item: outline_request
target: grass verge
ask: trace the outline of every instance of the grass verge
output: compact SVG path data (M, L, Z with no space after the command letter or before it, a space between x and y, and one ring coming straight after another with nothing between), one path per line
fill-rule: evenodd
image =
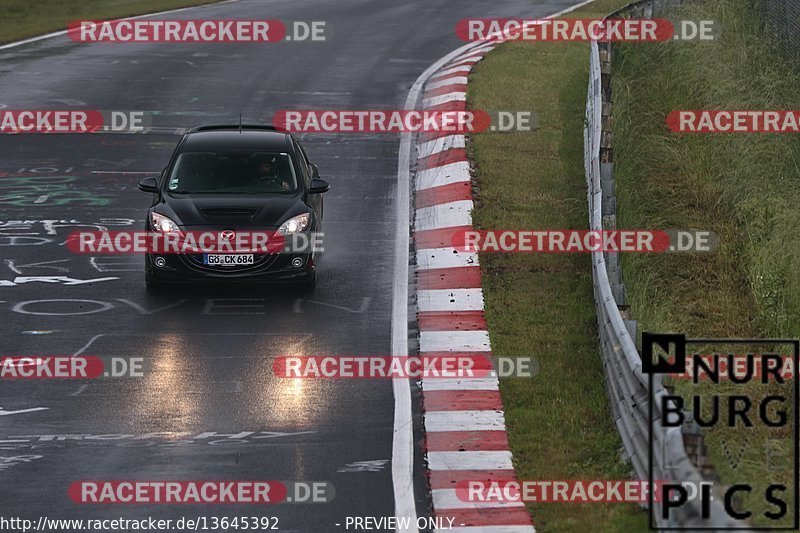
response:
M3 0L0 21L0 43L7 43L51 32L65 29L70 22L81 19L112 19L121 18L158 11L163 11L182 7L214 3L220 0Z
M714 254L626 255L622 261L631 306L643 329L653 331L678 331L694 337L800 337L800 270L796 267L800 246L797 222L800 218L800 144L796 135L730 134L672 134L665 128L664 117L674 109L795 109L800 97L799 81L760 27L751 0L709 0L689 4L679 13L682 19L718 21L723 31L719 39L709 42L618 46L614 57L615 149L619 228L692 228L715 231L722 244ZM761 514L776 507L764 503L763 492L768 483L785 482L791 487L791 473L787 468L770 469L767 453L792 458L791 433L785 429L767 431L760 422L753 428L714 428L705 432L710 457L723 483L744 482L754 485L753 495L742 500L743 507L751 508L756 525L790 524L768 520ZM702 395L744 393L757 400L769 392L791 396L788 385L702 385L698 392ZM688 396L691 385L677 381L675 390Z
M628 479L630 470L620 459L621 442L610 416L597 340L589 255L557 254L482 254L480 258L487 320L494 354L501 355L532 355L538 359L540 371L534 379L511 379L500 381L510 442L520 480L584 479ZM474 217L475 226L484 229L586 229L588 222L582 134L588 76L589 46L584 43L504 43L477 65L468 84L468 103L473 109L532 110L538 115L539 130L531 133L483 133L472 136L471 155L478 187ZM529 505L538 532L639 532L647 529L647 514L635 504L575 504L554 503ZM601 17L628 2L624 0L600 0L568 15L582 18Z

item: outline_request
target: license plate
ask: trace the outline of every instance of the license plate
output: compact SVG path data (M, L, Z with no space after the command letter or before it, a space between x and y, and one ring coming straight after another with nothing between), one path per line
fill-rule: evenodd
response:
M204 263L213 266L231 266L250 265L254 264L254 254L204 254Z

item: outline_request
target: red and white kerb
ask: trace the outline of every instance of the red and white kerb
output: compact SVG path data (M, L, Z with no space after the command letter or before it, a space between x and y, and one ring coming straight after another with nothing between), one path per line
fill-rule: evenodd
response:
M462 251L453 247L453 234L472 228L471 211L473 207L469 169L464 135L439 132L421 133L417 140L417 167L414 185L415 196L414 240L416 249L419 346L421 356L433 356L445 353L486 357L492 354L484 316L480 271L477 253ZM426 441L425 445L435 517L454 518L452 533L534 533L532 522L523 502L465 502L455 494L457 483L466 480L515 480L497 377L490 376L467 379L422 378ZM493 48L494 44L482 44L471 49L442 67L427 83L421 107L430 110L466 110L467 76L474 64Z

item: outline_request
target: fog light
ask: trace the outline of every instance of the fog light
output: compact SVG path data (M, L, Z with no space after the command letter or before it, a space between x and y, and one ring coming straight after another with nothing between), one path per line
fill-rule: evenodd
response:
M166 259L162 257L156 257L154 261L155 265L160 268L164 268L166 265Z
M303 266L304 262L302 258L300 257L296 257L292 259L291 263L294 268L299 268Z

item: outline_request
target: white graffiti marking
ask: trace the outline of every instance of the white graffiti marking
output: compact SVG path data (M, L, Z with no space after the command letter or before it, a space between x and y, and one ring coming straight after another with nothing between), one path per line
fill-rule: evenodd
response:
M108 277L83 280L72 278L65 276L17 276L13 281L9 280L0 280L0 287L8 287L17 286L29 283L53 283L66 285L68 286L81 285L105 281L119 280L119 277Z
M0 236L50 236L59 235L61 229L89 228L98 231L108 231L108 227L128 227L143 221L127 218L115 218L101 218L95 222L87 223L72 219L25 219L0 221ZM24 245L24 241L19 244Z
M336 470L338 472L344 473L357 472L378 472L382 471L389 460L369 460L367 461L360 461L348 464L344 467Z

